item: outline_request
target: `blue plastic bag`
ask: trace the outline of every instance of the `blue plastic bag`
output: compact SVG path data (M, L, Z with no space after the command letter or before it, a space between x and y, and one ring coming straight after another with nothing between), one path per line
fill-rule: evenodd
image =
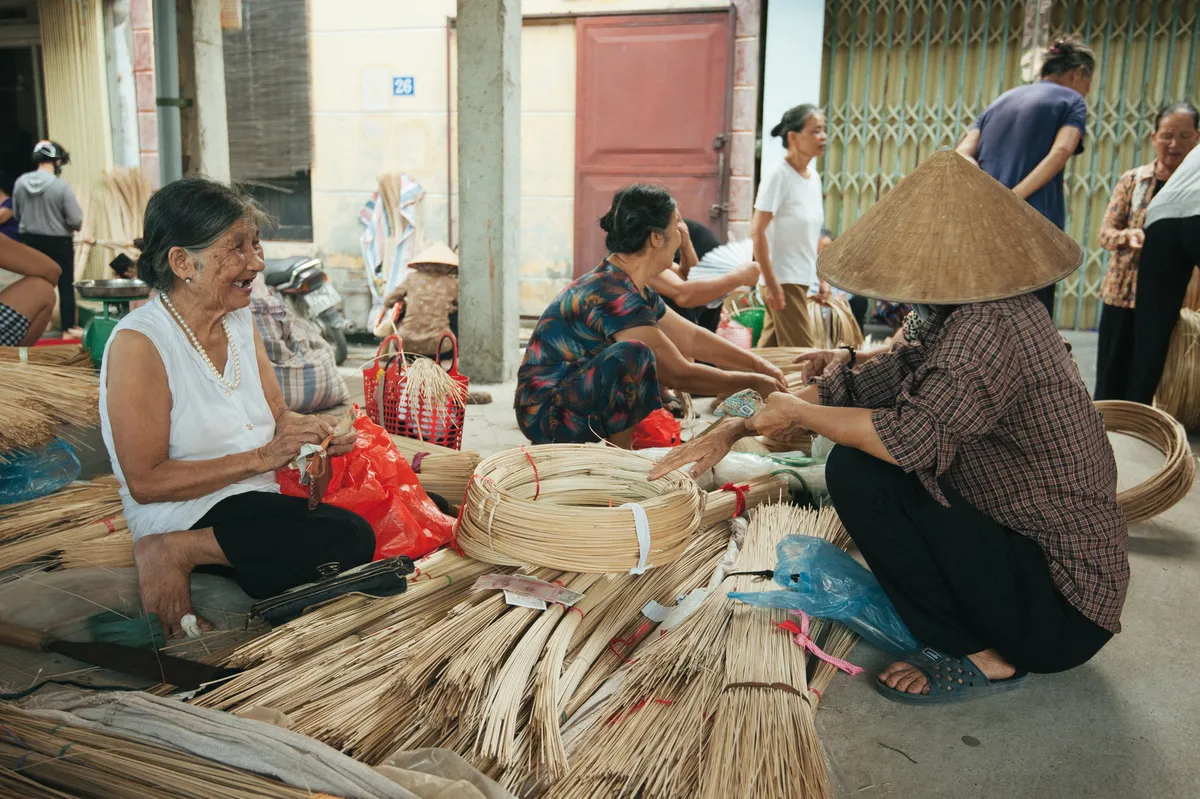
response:
M14 504L40 498L61 489L78 478L81 471L81 464L69 444L60 437L41 449L31 452L9 453L6 462L0 463L0 505Z
M774 571L775 582L787 590L756 593L731 592L730 598L758 606L803 611L813 617L832 620L843 624L880 649L895 652L911 652L921 647L899 616L873 574L844 551L823 539L794 534L784 539L777 547L778 563Z

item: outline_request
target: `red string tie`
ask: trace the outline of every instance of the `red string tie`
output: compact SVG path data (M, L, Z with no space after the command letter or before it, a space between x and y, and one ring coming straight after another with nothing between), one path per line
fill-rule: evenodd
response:
M625 654L618 650L616 645L620 644L625 647L626 654L633 649L651 629L651 622L647 621L638 627L634 634L629 639L619 638L611 638L609 644L609 648L623 663L628 664L637 663L636 659L628 659Z
M788 614L800 617L800 625L790 619L784 622L773 622L776 626L794 635L794 642L806 650L813 653L819 659L852 676L856 676L863 672L863 668L842 659L833 657L822 651L818 645L809 637L810 620L806 612L793 610Z
M735 510L733 514L734 517L742 516L746 510L746 497L750 490L749 484L737 485L731 482L724 485L720 490L733 492L736 496L736 503Z
M415 474L421 474L421 464L425 457L431 453L425 452L418 452L412 456L411 467Z
M531 454L524 445L521 448L532 468L535 480L535 495L533 499L535 501L537 500L540 494L540 480L536 464Z

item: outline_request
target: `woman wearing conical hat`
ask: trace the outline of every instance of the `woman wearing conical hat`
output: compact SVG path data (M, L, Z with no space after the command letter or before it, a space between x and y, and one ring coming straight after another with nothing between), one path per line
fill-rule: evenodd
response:
M774 393L750 419L726 419L707 435L671 453L650 476L693 461L696 474L714 466L738 438L757 432L779 439L800 428L836 442L827 464L828 491L844 524L904 621L924 647L884 669L875 685L889 699L923 705L959 701L1017 688L1029 673L1061 672L1086 662L1116 633L1129 579L1127 524L1116 502L1116 464L1101 417L1090 399L1066 344L1032 292L1077 269L1083 253L1077 244L1016 196L954 152L936 153L890 192L822 255L817 268L829 283L852 293L914 303L924 317L917 342L860 362L837 366L796 395Z

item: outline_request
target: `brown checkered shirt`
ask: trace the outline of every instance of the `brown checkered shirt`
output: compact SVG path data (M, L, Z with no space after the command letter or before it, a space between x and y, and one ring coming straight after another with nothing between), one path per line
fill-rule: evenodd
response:
M877 356L853 371L844 367L819 381L820 402L825 405L873 408L873 425L888 451L906 472L915 472L934 499L949 505L936 481L943 479L971 503L1003 525L1036 541L1045 553L1053 579L1064 597L1093 622L1115 633L1129 582L1127 523L1116 501L1116 464L1101 416L1090 398L1068 349L1040 302L1029 296L936 309L922 327L920 345Z

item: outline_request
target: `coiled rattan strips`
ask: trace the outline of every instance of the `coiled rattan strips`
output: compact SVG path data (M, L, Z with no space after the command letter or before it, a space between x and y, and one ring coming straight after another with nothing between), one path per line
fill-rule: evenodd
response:
M609 573L665 564L677 559L700 524L704 492L680 469L652 483L645 480L652 462L631 452L596 445L534 445L503 452L481 461L468 487L457 531L457 544L466 555L481 561L504 565L534 565L574 572ZM637 517L643 512L641 537Z
M1163 453L1165 461L1158 471L1145 481L1117 495L1117 501L1125 513L1128 523L1132 524L1152 518L1174 506L1188 493L1195 479L1195 461L1183 426L1170 415L1154 407L1126 401L1107 400L1094 403L1103 417L1106 429L1111 432L1126 434L1141 440Z

